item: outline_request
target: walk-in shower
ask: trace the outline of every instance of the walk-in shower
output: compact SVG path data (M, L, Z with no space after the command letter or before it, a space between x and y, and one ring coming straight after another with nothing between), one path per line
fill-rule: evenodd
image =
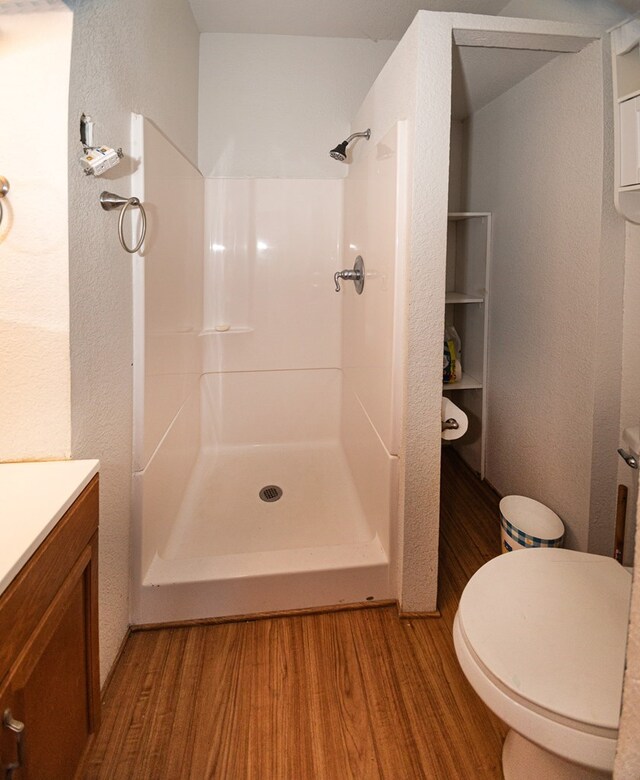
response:
M384 140L384 157L373 147L351 167L352 177L332 180L204 179L146 119L133 118L140 164L136 189L150 206L147 252L135 262L135 456L134 492L136 521L133 623L150 623L389 599L393 594L390 578L392 524L397 503L397 460L401 403L398 343L401 338L397 304L398 240L395 213L405 128L396 126ZM334 291L334 270L354 263L357 254L365 258L367 281L362 296L349 283L338 296ZM166 176L181 185L168 194ZM194 239L204 235L204 248Z

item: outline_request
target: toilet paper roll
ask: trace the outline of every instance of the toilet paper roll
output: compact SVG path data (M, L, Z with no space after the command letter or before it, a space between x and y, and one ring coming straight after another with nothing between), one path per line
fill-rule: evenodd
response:
M441 418L442 422L451 419L457 420L458 425L458 429L446 429L442 431L441 438L444 440L453 440L458 439L464 435L468 429L468 418L465 412L457 406L448 398L442 396L441 413Z

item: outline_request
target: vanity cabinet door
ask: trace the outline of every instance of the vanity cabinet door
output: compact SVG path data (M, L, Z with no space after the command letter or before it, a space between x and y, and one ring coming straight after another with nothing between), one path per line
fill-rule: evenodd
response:
M24 767L14 773L15 780L64 780L73 776L92 728L87 696L89 669L85 627L87 580L90 576L91 552L88 548L68 577L24 651L0 694L0 710L4 716L8 708L13 718L24 724L24 731L19 736L3 723L2 762L4 767L13 762L19 763L19 740L22 739Z
M14 780L72 780L90 734L99 726L99 691L97 673L97 628L96 599L97 577L97 483L94 500L84 501L69 517L70 524L60 526L50 546L16 584L17 589L28 587L30 581L38 581L38 572L60 572L54 564L62 553L69 553L74 541L83 545L73 552L74 563L66 568L66 574L44 606L28 637L14 653L9 669L0 682L0 780L10 777ZM23 611L15 611L15 633L21 634ZM93 537L78 540L79 527L88 531L93 525ZM95 518L84 523L77 521L94 508ZM11 596L27 612L24 600L17 591ZM12 765L17 765L12 774L6 771ZM21 723L25 728L17 734Z

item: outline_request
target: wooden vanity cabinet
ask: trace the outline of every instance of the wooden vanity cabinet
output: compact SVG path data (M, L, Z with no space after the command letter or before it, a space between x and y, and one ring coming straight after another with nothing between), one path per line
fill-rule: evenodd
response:
M98 482L97 475L53 529L0 598L0 778L19 780L64 780L73 778L90 734L99 727L100 707L97 610ZM12 773L10 765L18 765Z

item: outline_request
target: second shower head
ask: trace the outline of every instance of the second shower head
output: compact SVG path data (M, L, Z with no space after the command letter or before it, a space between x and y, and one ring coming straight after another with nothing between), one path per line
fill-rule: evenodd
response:
M346 152L348 144L355 138L360 137L370 138L371 132L369 128L366 131L353 133L345 140L339 144L333 149L330 152L330 156L334 159L344 162L346 159Z

